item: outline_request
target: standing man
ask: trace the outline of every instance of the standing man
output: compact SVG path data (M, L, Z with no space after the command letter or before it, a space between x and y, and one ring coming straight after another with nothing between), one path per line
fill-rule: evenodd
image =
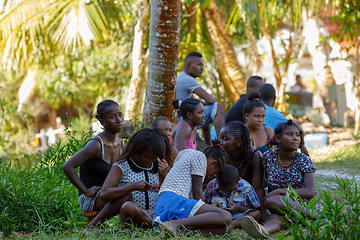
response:
M224 108L222 104L215 101L215 98L211 95L204 89L201 86L195 78L201 76L203 72L203 62L202 55L198 52L193 51L188 54L185 59L184 66L184 71L179 74L177 78L176 98L182 101L188 98L193 98L195 93L199 98L203 100L202 102L205 108L205 113L206 115L204 125L197 127L203 129L204 140L206 144L211 145L210 139L211 139L210 127L210 123L214 123L215 128L217 137L219 137L220 130L224 126L225 114Z
M243 113L243 109L244 105L247 100L247 94L251 92L259 92L259 88L264 84L264 80L262 77L258 76L251 76L247 81L247 85L246 94L244 94L240 95L240 99L229 109L225 117L225 123L227 123L231 121L240 121L244 123L245 123L244 115Z
M292 86L290 90L292 91L290 92L301 92L306 91L306 86L302 83L302 79L300 75L296 75L296 84Z
M280 112L275 108L274 107L275 102L276 98L276 91L274 87L270 84L264 84L260 87L259 91L261 95L260 100L264 103L266 112L265 115L265 120L264 125L271 127L273 129L275 129L276 125L279 123L287 121L287 118Z

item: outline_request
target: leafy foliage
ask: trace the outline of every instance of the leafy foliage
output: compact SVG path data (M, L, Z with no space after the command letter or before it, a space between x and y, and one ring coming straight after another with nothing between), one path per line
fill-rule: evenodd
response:
M0 222L1 230L6 236L13 231L48 232L53 232L77 226L82 225L80 217L80 209L78 205L78 193L66 177L61 167L69 157L81 149L90 138L92 134L91 132L84 133L80 138L75 138L73 133L69 131L67 142L63 145L59 142L42 153L37 154L37 165L33 168L17 169L5 161L0 163L0 173L1 177L0 182Z
M291 221L288 223L289 231L288 235L292 236L294 240L307 239L358 239L360 236L360 192L355 180L341 179L337 177L336 179L337 185L337 194L331 195L326 192L319 199L313 198L308 204L302 201L302 205L307 209L312 209L312 216L316 217L313 221L305 217L288 204L286 210L289 212L286 217ZM317 215L314 210L315 204L320 200L322 204L322 209ZM300 199L298 195L295 191L291 191L290 196L296 199Z

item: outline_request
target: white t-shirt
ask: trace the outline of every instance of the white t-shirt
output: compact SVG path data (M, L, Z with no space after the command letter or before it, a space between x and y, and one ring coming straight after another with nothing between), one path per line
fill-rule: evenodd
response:
M187 198L190 198L192 191L192 175L201 176L203 182L206 175L207 164L207 160L205 155L201 152L196 150L190 149L185 149L179 153L175 161L173 166L167 175L160 189L159 194L166 191L170 191Z
M201 86L194 77L191 76L184 72L180 72L180 73L177 78L177 85L176 94L176 98L183 101L184 100L192 97L193 91L197 88L201 87Z

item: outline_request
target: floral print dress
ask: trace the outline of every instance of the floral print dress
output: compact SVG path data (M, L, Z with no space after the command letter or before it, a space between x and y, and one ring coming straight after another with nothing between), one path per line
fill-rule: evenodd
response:
M294 189L304 188L304 176L306 173L315 172L316 168L309 156L305 154L298 152L295 153L296 155L294 164L290 167L285 169L281 167L279 163L277 158L278 150L270 150L263 153L262 163L265 173L265 177L267 181L268 185L269 191L270 192L278 188L286 188L290 186ZM308 202L312 199L302 199L306 202ZM319 204L317 204L316 209L319 210Z

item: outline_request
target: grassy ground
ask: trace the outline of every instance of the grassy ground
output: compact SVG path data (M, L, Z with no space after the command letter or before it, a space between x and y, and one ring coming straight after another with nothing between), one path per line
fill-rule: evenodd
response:
M310 149L310 155L317 168L316 179L316 190L318 194L322 194L325 191L336 194L335 174L341 177L347 177L351 178L353 176L360 182L360 164L359 157L357 153L360 152L360 144L346 146L345 147L331 146L315 149ZM131 229L119 231L119 222L118 218L114 218L106 222L106 224L101 231L100 239L156 239L157 234L154 230ZM92 239L96 237L94 236L83 237L83 229L77 228L75 229L71 229L66 232L59 232L52 234L39 233L23 234L17 235L15 232L10 238L27 239ZM214 237L209 239L251 239L243 230L233 230L232 232L221 237ZM292 239L292 236L285 236L290 233L286 230L279 233L272 235L270 239ZM183 235L183 238L190 239L208 239L200 235L196 235L190 237Z

